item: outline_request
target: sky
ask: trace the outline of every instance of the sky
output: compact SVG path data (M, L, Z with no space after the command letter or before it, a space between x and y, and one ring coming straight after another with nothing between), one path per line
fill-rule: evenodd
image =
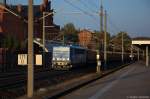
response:
M103 0L103 4L104 8L107 12L107 20L108 18L107 25L107 31L112 35L116 34L120 31L124 31L129 33L128 34L132 37L144 36L149 37L150 37L150 0ZM55 10L56 14L54 14L54 23L61 26L62 27L66 24L70 22L74 23L74 24L77 28L84 29L96 30L100 30L100 18L98 14L98 11L99 13L101 3L100 0L51 0L52 2L52 8ZM28 0L7 0L10 2L14 3L14 2L26 4ZM42 2L42 0L34 0L34 4L41 4ZM72 3L72 5L66 2L67 1L68 1Z

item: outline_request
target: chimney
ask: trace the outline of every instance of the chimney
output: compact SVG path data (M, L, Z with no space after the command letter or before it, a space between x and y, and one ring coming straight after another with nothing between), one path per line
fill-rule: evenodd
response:
M48 4L48 0L43 0L43 3L47 5Z
M44 8L44 5L42 3L40 6L40 12L43 12Z
M48 0L43 0L44 7L45 9L48 4Z
M20 4L18 5L17 6L17 10L20 14L22 11L22 5Z

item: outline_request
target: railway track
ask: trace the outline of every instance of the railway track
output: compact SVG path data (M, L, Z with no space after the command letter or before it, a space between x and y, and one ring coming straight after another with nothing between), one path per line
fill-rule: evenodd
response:
M9 76L5 76L1 78L0 79L0 90L3 89L7 89L11 87L12 86L16 85L20 83L25 83L27 78L27 74L25 73L23 74L16 74ZM35 82L37 80L41 80L48 77L49 75L54 76L58 75L59 74L63 74L61 72L53 71L42 71L44 72L39 72L34 74L35 80L34 78Z
M35 90L37 90L42 87L51 86L64 81L65 80L71 79L71 78L86 74L87 73L91 71L90 69L85 71L84 69L78 70L77 68L76 70L68 71L57 71L53 70L49 71L45 71L37 73L34 74L35 79L33 80L36 82L34 88L35 86ZM7 78L4 78L0 79L0 96L3 92L4 95L4 92L9 94L10 93L12 94L9 96L15 96L17 97L25 94L26 92L26 87L27 77L26 73L23 74L18 74L11 76L4 76ZM19 93L18 91L19 89Z
M55 85L59 83L61 83L67 80L80 77L81 76L85 75L89 73L95 72L95 67L90 68L74 69L70 71L64 71L48 70L39 72L35 72L34 75L34 80L36 83L35 82L34 86L35 89L33 90L37 90L42 87L42 88ZM27 87L26 89L27 77L27 73L21 73L23 74L18 73L18 74L11 76L6 76L1 78L0 81L0 95L5 92L6 93L11 93L10 97L11 96L13 96L18 97L23 95L27 93L26 92ZM10 98L5 98L8 99Z

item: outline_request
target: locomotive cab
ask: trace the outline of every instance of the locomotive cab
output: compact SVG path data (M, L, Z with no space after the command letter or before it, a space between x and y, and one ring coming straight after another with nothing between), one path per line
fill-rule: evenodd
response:
M53 54L52 63L52 67L53 69L66 70L73 68L78 67L81 65L85 64L86 62L86 50L83 48L76 46L56 46L54 47L53 48Z
M68 69L72 67L71 63L70 62L70 48L68 47L58 46L60 47L53 47L53 53L52 64L52 68L55 69Z

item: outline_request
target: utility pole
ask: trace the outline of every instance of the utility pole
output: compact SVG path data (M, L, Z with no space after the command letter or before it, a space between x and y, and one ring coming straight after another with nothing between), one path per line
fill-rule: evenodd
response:
M43 67L45 67L45 18L44 15L45 17L45 12L43 10Z
M100 57L100 40L98 43L99 47L97 51L97 58L96 56L97 60L97 64L96 71L98 73L100 73L100 68L101 64ZM101 1L101 2L100 6L101 4L100 9L100 14L99 12L100 18L100 32L103 33L103 11L102 0Z
M124 62L124 33L122 31L122 62Z
M103 11L103 7L102 0L101 0L100 13L100 31L103 32L104 31L103 28L103 14L104 16Z
M27 89L27 94L28 98L31 98L33 96L33 92L34 88L33 89L34 83L34 79L33 75L34 71L33 62L34 62L33 55L33 0L28 0L28 5L29 3L28 10L28 74Z
M138 57L138 62L140 59L140 49L138 47L137 51Z
M143 60L145 56L145 51L143 49L142 53L143 51Z
M63 45L65 45L65 33L63 31Z
M107 66L107 13L105 9L104 22L104 65Z
M148 68L149 64L149 48L147 44L146 49L146 65Z
M45 17L45 12L43 12L43 53L45 50L45 18L44 15Z
M46 20L45 22L46 18L47 17L53 14L53 12L44 12L43 10L43 16L39 19L42 20L43 20L43 42L42 40L43 46L43 67L47 68L46 67L46 63L45 58L46 60L45 55L45 49L46 45L45 47L46 36L44 35L46 35L45 31L46 33L46 28L51 28L55 26L50 26L46 25Z
M133 61L133 45L131 43L131 51L130 55L131 53L130 58L131 56L131 61Z

